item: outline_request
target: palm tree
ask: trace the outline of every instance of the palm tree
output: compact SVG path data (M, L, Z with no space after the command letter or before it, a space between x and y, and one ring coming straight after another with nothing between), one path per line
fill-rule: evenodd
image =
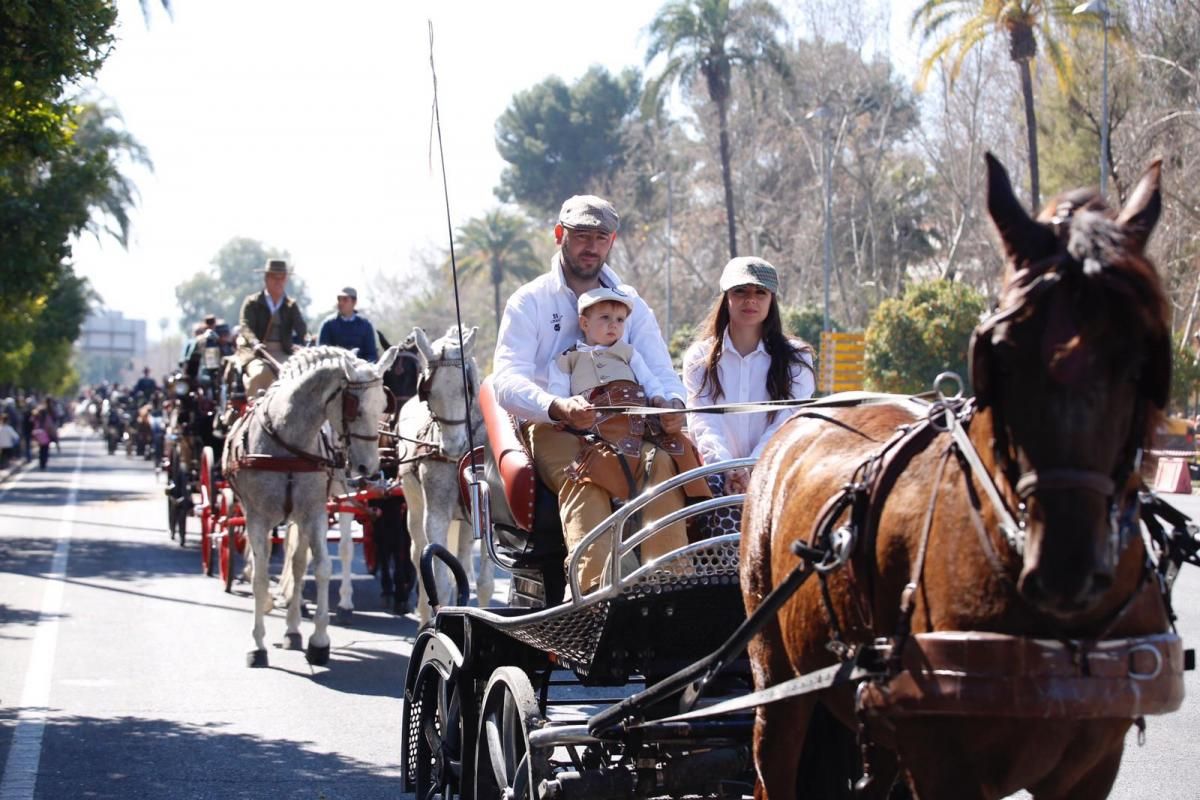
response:
M1095 24L1089 15L1071 16L1072 4L1047 0L925 0L911 17L911 32L916 33L920 28L922 45L933 37L939 41L922 64L917 88L922 89L935 65L953 51L948 78L953 83L970 51L991 33L1007 35L1010 57L1017 67L1021 83L1027 132L1032 206L1036 214L1040 200L1036 118L1030 62L1037 54L1039 35L1060 84L1065 90L1071 79L1071 61L1055 35L1055 26L1080 26ZM958 28L947 30L948 26L957 21L962 23Z
M530 239L530 222L525 218L498 208L469 221L458 230L455 240L457 263L464 277L486 273L492 285L495 322L498 331L501 317L500 293L502 284L510 276L519 280L528 280L540 272L541 268Z
M767 0L745 0L732 7L730 0L669 0L659 11L649 27L650 40L646 57L647 65L660 54L666 53L667 61L661 74L647 83L645 99L647 109L657 107L663 86L677 83L687 90L699 73L704 79L709 97L718 108L719 144L731 259L737 255L736 233L728 126L728 115L734 67L750 70L764 63L782 75L787 75L786 60L776 34L784 25L783 15Z

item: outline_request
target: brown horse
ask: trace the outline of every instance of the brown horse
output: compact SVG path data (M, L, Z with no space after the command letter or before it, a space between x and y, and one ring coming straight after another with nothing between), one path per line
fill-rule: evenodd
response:
M1160 212L1159 161L1148 168L1122 211L1110 211L1094 191L1062 194L1034 221L1022 210L1003 167L988 154L988 209L1007 254L1000 308L975 331L971 356L975 401L953 405L963 437L955 442L941 406L933 416L912 399L802 412L779 432L759 460L746 498L740 579L748 613L799 563L791 545L798 541L817 547L839 527L856 535L844 565L806 581L750 646L757 689L826 667L882 636L906 647L926 632L969 631L1016 648L1051 639L1087 648L1104 641L1168 631L1167 612L1155 580L1146 580L1146 553L1138 531L1138 458L1168 397L1170 354L1166 306L1160 278L1143 251ZM1114 711L1102 699L1084 712L1051 708L1052 693L1039 696L1036 674L1032 693L980 699L964 694L932 713L872 714L853 682L758 708L754 740L758 799L802 796L812 777L798 774L805 733L818 703L865 738L864 759L873 773L860 781L860 796L886 797L901 770L919 798L999 798L1026 787L1038 798L1101 798L1112 788L1131 720L1148 710ZM841 491L848 501L835 508L826 502ZM935 415L939 425L920 424Z

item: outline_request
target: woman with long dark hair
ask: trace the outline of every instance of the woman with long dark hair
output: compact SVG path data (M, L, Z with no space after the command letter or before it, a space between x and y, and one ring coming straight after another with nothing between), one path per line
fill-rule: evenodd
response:
M683 371L688 407L726 403L809 398L815 389L812 347L801 340L788 337L783 330L778 301L778 273L772 265L758 257L738 257L727 263L720 281L721 295L701 327L700 338L685 353ZM784 410L742 414L689 414L689 430L705 464L758 455L775 431L789 416ZM744 492L748 481L748 471L738 470L723 474L719 487L726 495Z

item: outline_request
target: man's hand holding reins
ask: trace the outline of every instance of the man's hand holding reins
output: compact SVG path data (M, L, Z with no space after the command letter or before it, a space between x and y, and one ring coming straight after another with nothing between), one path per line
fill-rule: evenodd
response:
M549 415L551 419L557 422L564 422L569 426L583 431L590 428L596 423L597 413L589 402L579 395L565 398L557 398L550 404Z

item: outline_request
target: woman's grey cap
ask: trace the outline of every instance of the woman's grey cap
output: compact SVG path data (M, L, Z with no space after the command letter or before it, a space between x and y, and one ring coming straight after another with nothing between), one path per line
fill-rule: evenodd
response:
M779 283L777 270L769 262L757 257L737 257L730 260L724 268L720 281L720 291L725 292L738 286L751 285L759 286L774 294L778 292Z
M610 202L594 195L576 195L565 201L560 210L559 221L564 227L574 229L596 229L609 233L617 232L619 225L619 216Z

